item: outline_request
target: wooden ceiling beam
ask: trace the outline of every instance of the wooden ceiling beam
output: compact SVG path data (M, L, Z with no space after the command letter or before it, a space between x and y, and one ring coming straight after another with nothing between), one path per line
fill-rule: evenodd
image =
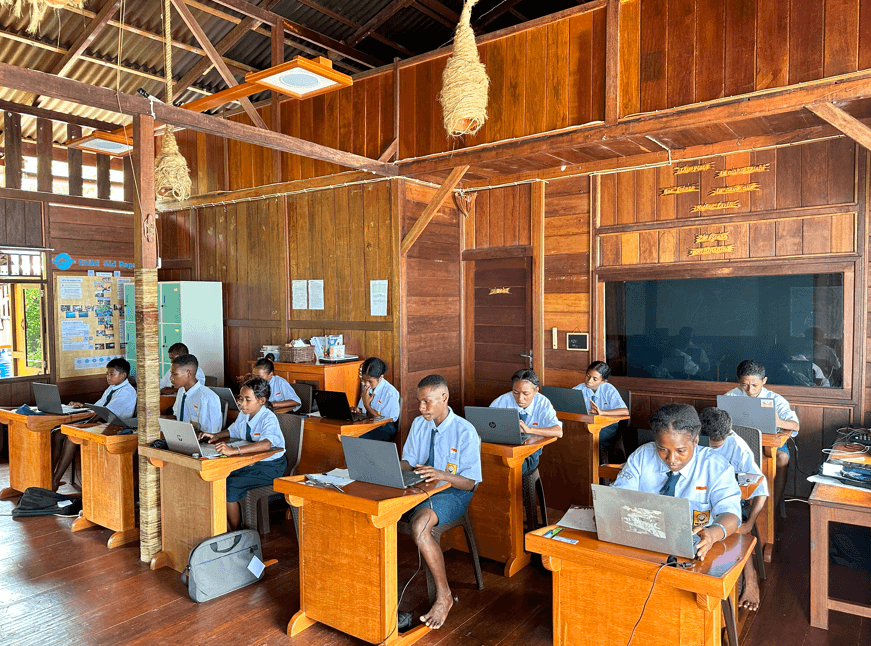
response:
M8 111L39 118L43 118L55 121L62 122L85 127L108 131L118 127L117 125L109 122L72 115L67 113L54 111L34 106L30 106L10 101L0 100L0 111Z
M459 22L460 18L459 14L444 4L439 0L416 0L417 4L425 6L441 17L448 25L455 28Z
M370 35L377 29L402 9L410 5L413 0L394 0L386 6L372 17L353 34L349 38L345 39L345 43L352 47Z
M179 13L188 28L206 52L209 58L229 88L235 87L238 83L221 57L209 40L207 36L183 0L170 0ZM237 98L254 125L260 128L267 129L265 122L246 96Z
M343 24L356 30L360 29L361 25L331 10L312 0L297 0L299 3L309 7ZM392 40L376 32L371 34L372 38L395 49L408 56L413 56L415 53Z
M436 21L440 22L446 26L455 28L457 23L452 23L444 16L421 2L415 0L412 4L413 7Z
M120 4L120 0L106 0L103 6L79 35L62 59L55 64L49 72L60 76L66 76L77 59L102 31L118 11Z
M0 86L16 90L24 88L57 99L114 112L120 112L126 116L153 114L156 121L162 123L251 144L311 158L388 177L398 176L398 167L393 164L385 163L279 133L165 104L91 85L37 71L0 63Z
M871 128L862 122L831 103L827 102L806 105L807 109L865 148L871 150Z
M520 2L520 0L505 0L489 12L485 14L476 22L479 27L482 28L493 22L505 13L514 8L514 6Z

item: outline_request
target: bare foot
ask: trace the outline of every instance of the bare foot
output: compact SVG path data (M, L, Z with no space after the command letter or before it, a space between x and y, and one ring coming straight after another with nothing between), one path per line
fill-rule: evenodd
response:
M756 573L755 568L749 567L745 567L745 585L744 590L739 601L739 607L750 611L754 611L758 610L760 602L760 590Z
M445 598L438 597L433 605L427 614L421 617L421 621L431 629L439 629L444 623L453 604L452 596L449 593Z

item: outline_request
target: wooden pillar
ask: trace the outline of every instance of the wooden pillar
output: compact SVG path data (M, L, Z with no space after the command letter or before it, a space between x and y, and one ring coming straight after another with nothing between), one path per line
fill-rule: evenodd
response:
M283 25L279 20L272 24L271 39L271 65L274 67L284 62L284 30ZM281 132L281 105L279 99L281 95L277 92L273 91L271 94L271 119L270 128L275 132ZM273 171L272 183L278 183L284 181L282 174L282 154L279 150L272 149Z
M68 162L68 191L70 196L82 196L83 192L82 159L82 149L70 148L67 149ZM82 127L77 125L68 124L67 129L67 136L69 140L81 138L82 134ZM125 196L126 201L133 201L133 196Z
M41 192L52 192L52 177L53 143L52 122L46 119L40 118L37 121L37 190Z
M545 235L544 226L546 181L535 181L532 186L531 211L531 224L533 257L532 262L532 298L533 320L533 368L542 384L545 380L544 303L544 243Z
M22 180L21 124L19 114L11 112L4 112L4 142L5 188L20 189Z
M98 198L108 200L110 197L110 156L103 154L96 154L97 183L97 192Z
M157 232L155 219L154 166L154 119L146 115L135 115L133 123L133 168L139 192L138 199L134 199L134 239L136 314L138 417L140 421L138 432L140 446L149 444L160 437L158 420L160 415L159 390L158 297L157 274ZM140 454L139 461L140 524L140 559L148 563L161 548L159 482L159 470Z

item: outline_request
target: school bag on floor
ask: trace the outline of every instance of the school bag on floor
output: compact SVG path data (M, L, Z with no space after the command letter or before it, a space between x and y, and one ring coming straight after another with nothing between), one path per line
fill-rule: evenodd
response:
M182 582L188 587L189 595L196 602L200 603L216 598L261 580L265 569L262 559L260 536L255 530L244 529L219 535L204 541L191 550L188 564L181 576Z
M39 487L28 487L23 493L16 506L11 513L13 518L18 518L51 515L60 515L73 516L78 515L82 508L81 498L74 498Z

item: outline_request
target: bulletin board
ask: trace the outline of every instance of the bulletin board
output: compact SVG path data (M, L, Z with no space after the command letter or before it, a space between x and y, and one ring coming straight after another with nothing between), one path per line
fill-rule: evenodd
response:
M106 364L112 359L124 357L126 345L123 300L124 283L132 282L132 277L122 277L111 272L94 272L93 275L71 275L66 273L55 276L55 307L57 370L59 378L79 377L104 373Z

